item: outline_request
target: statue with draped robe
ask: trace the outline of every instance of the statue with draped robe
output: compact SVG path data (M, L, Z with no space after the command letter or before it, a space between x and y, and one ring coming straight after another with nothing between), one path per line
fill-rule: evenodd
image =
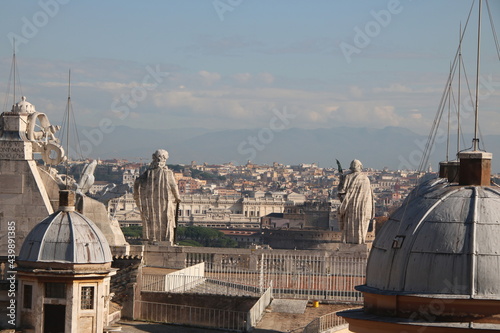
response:
M172 245L174 241L174 234L176 226L176 214L180 201L180 194L172 171L167 168L166 161L168 158L168 151L159 148L152 156L153 160L148 169L140 176L136 180L134 184L134 197L136 204L140 211L143 223L143 239L152 242L166 241Z
M338 187L338 194L341 204L338 210L338 219L340 228L343 233L342 242L354 244L364 244L365 242L370 222L374 215L374 204L372 191L369 179L362 171L363 166L359 160L352 160L350 167L350 171L345 174L341 175L341 179Z

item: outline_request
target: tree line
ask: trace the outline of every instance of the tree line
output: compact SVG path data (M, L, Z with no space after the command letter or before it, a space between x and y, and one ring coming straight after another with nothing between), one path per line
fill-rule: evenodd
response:
M176 243L183 246L206 247L211 247L234 248L238 247L238 243L225 235L220 231L215 229L198 226L187 226L189 227L178 226L176 229ZM132 226L128 227L122 227L123 234L129 242L142 238L142 226Z

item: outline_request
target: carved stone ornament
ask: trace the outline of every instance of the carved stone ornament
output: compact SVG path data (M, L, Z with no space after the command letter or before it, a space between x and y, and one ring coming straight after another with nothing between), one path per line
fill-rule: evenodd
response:
M30 147L25 150L24 155L24 159L32 159L31 153L40 153L44 162L51 165L56 165L64 161L65 157L64 150L60 144L60 140L54 135L60 130L61 126L57 126L51 125L47 116L43 113L37 112L35 108L31 103L27 102L26 97L22 96L21 101L13 105L11 112L3 112L0 118L0 141L5 143L10 142L11 145L16 143L23 142L30 143ZM14 157L12 154L13 158L21 158L18 156ZM6 155L7 158L11 155Z

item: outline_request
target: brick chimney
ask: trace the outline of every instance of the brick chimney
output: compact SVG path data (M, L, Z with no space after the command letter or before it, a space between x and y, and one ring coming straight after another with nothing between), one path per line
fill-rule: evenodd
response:
M468 185L487 186L491 185L491 164L492 154L488 152L479 151L466 151L459 153L460 166L459 177L459 185Z
M448 182L453 183L458 183L459 181L459 173L460 163L457 159L453 161L444 161L439 163L439 177L448 179Z
M74 211L75 207L75 193L74 191L66 190L61 190L59 193L59 210L62 211Z

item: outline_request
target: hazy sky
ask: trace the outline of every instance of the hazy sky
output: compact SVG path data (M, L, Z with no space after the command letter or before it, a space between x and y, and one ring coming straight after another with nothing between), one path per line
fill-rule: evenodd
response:
M1 0L0 5L0 89L5 96L11 66L12 38L17 38L17 55L22 91L40 112L46 112L53 123L60 120L65 109L68 69L72 70L72 101L77 120L83 126L98 126L102 119L110 119L113 124L144 128L167 128L202 127L213 129L270 127L277 108L291 115L285 126L310 128L348 126L382 128L389 125L406 127L419 133L427 133L434 118L458 44L460 23L465 24L473 0L359 0L199 0L143 1L51 0L27 1ZM482 75L484 84L480 93L486 97L480 102L483 133L497 133L500 126L500 66L484 2ZM477 2L464 42L464 59L471 89L474 90ZM500 34L500 1L490 1L491 12ZM6 103L9 110L12 103L12 95Z

